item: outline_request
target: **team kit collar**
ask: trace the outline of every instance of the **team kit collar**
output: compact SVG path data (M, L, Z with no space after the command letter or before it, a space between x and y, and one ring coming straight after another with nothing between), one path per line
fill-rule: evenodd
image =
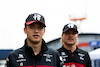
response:
M65 51L70 51L71 53L71 50L68 50L63 47L65 46L62 46L61 49L63 49ZM79 48L76 46L76 50L73 52L80 52Z
M23 47L26 52L30 54L33 54L34 53L31 47L27 45L27 39L25 39L25 43ZM48 49L45 43L44 39L42 39L42 44L41 51L39 52L43 53L48 50Z

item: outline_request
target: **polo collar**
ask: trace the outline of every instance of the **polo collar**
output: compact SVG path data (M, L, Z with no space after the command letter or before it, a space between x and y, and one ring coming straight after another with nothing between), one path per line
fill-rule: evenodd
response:
M28 53L34 53L31 47L27 45L27 39L25 39L25 43L23 47L24 50ZM41 50L40 52L44 53L44 52L48 50L48 49L44 40L45 39L42 39L42 43Z
M62 49L65 51L70 51L71 53L71 50L67 50L66 47L65 49L63 45L61 48ZM80 52L79 48L77 47L79 46L76 46L76 50L72 53L76 52Z

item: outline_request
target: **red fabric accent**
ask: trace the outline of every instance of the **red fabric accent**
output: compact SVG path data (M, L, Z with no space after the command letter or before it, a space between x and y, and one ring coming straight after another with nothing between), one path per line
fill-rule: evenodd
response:
M36 67L34 66L19 66L22 67Z
M26 25L31 25L29 24L34 23L34 21L29 21L31 22L26 22Z
M42 56L42 53L40 53L40 56Z
M66 63L63 65L70 67L87 67L84 65L79 63L69 62L71 63Z
M72 58L72 54L68 51L67 51L70 55L71 59Z
M30 25L32 23L36 22L40 22L44 24L45 25L43 22L36 20L37 21L32 21L26 22L26 25Z

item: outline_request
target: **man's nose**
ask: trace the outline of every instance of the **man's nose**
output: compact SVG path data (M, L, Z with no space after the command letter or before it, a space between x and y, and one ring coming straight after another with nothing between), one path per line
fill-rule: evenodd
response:
M74 34L71 33L68 35L72 36Z
M38 28L35 28L34 31L37 32L39 31Z

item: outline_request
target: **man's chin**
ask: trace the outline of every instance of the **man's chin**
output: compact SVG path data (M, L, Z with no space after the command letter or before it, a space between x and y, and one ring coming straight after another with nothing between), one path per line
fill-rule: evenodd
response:
M32 43L37 44L41 41L38 40L34 40L33 42L32 40Z
M33 44L38 44L40 42L38 41L34 41Z
M30 42L34 44L37 44L41 41L37 39L33 40L30 40Z
M70 46L74 45L74 43L65 43Z

